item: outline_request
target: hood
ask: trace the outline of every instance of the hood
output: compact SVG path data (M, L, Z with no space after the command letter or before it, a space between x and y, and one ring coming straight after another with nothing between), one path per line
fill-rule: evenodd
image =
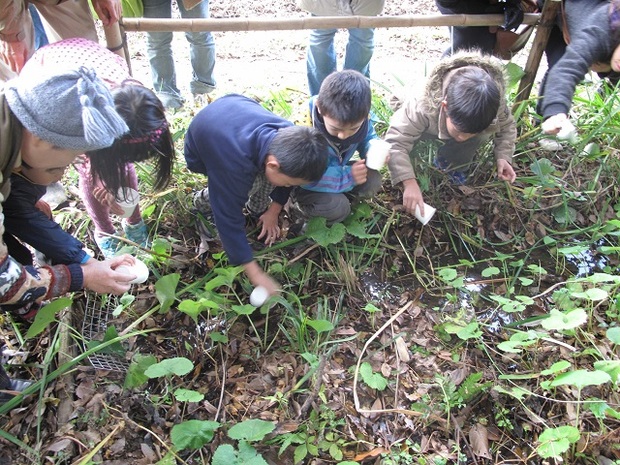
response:
M461 51L454 54L441 60L433 70L427 79L422 101L425 109L431 111L439 106L444 97L445 82L455 70L465 67L477 67L485 70L493 79L497 83L501 96L504 96L506 91L505 84L505 72L503 62L496 57L489 55L484 55L476 50L471 50L467 51Z

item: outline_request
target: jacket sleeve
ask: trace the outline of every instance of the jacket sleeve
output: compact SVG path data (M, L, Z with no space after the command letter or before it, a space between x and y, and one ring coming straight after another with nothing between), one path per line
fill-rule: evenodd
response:
M3 0L0 4L0 40L7 42L15 42L23 40L25 34L24 27L26 23L27 8L28 8L26 0Z
M515 149L515 145L517 134L517 130L516 123L512 114L506 103L505 99L498 113L498 123L499 129L494 136L494 153L497 160L503 159L511 163Z
M5 230L42 253L55 264L83 263L85 259L90 258L82 248L83 244L70 234L64 231L56 222L49 218L35 206L40 197L37 187L26 180L17 176L12 176L12 183L11 192L3 206L5 218L4 222Z
M78 290L83 287L83 277L81 266L77 264L67 265L58 265L51 267L36 268L32 266L23 266L8 255L8 251L4 241L0 240L0 305L10 304L20 306L33 302L39 302L62 295L68 292ZM0 206L0 238L4 233L4 215ZM0 193L0 203L5 199Z
M610 43L609 30L592 24L578 35L571 35L571 42L560 59L549 71L547 76L542 105L543 119L561 113L568 114L577 85L583 80L589 69L593 64L599 61L608 60L611 55L611 49L605 45Z
M390 152L390 158L388 163L392 184L396 185L405 180L415 178L415 174L413 168L410 158L410 153L415 143L430 126L428 118L418 107L417 100L410 99L391 116L390 125L386 133L385 140L391 145Z

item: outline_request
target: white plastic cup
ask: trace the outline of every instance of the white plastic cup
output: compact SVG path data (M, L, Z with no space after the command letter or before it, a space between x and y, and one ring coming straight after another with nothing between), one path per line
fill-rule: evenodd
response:
M420 210L418 205L416 205L415 212L415 217L423 224L421 225L426 225L434 215L437 209L425 203L424 204L424 216L421 215Z
M260 307L266 302L269 297L269 292L266 287L261 286L257 286L252 292L249 299L251 304L256 307Z
M132 215L136 208L139 203L140 196L138 191L134 189L127 187L123 187L118 190L116 198L116 202L120 205L123 210L123 215L122 213L121 218L128 218Z
M383 168L386 162L389 152L391 145L387 142L383 140L379 139L372 139L369 143L370 145L366 155L366 164L367 168L379 171Z
M571 144L576 144L578 140L577 131L575 127L568 118L562 125L561 130L556 134L557 139L569 142Z
M127 274L133 274L137 277L128 283L132 284L137 284L144 283L148 279L149 275L149 270L145 263L135 257L135 264L131 266L127 265L121 265L116 268L116 271L121 271Z

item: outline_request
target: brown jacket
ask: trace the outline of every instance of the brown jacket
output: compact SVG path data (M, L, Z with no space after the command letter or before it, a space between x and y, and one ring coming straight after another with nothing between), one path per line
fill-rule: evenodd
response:
M415 144L422 136L446 140L451 138L446 129L446 116L441 103L444 98L444 91L454 70L466 66L474 66L482 68L490 74L498 85L501 95L505 94L504 68L500 60L490 56L461 52L453 55L441 61L428 78L423 95L418 98L412 97L402 100L397 99L396 110L391 119L385 138L391 145L389 167L392 182L394 186L405 180L415 178L414 172L409 155ZM496 159L512 160L517 133L516 124L504 98L501 103L496 117L489 127L480 134L494 138L494 152Z

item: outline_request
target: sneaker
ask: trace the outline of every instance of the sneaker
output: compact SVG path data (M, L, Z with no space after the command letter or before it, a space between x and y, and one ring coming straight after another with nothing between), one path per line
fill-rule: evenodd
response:
M144 222L141 220L140 222L134 225L130 224L125 221L122 222L122 226L127 239L137 244L143 248L149 248L150 244L148 236L148 230Z
M11 379L0 364L0 405L6 403L18 394L28 388L28 387L34 383L31 381L19 379Z
M450 163L445 159L441 157L437 156L433 160L433 165L437 168L442 171L449 176L453 184L458 185L462 185L466 183L467 176L466 172L452 169Z
M114 257L117 252L122 246L121 241L117 238L113 236L102 235L96 232L95 235L95 241L98 247L102 254L106 259Z
M219 237L213 218L213 214L210 203L208 189L206 188L194 193L193 198L193 207L192 212L196 217L196 225L201 241L199 248L199 255L209 250L208 242L212 242L218 239Z

